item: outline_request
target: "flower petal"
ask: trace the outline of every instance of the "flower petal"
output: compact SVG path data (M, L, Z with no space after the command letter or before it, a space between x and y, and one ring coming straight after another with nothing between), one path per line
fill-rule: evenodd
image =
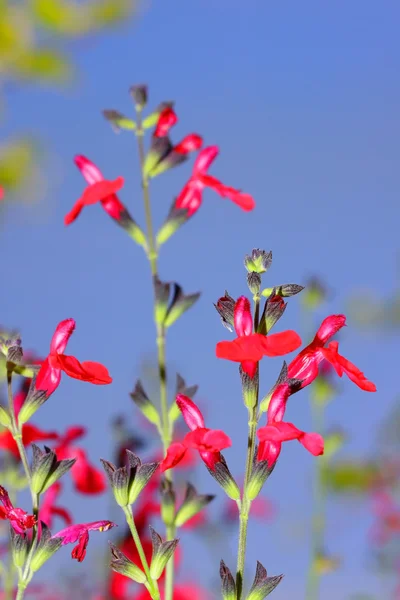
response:
M325 359L329 361L333 365L336 370L338 375L341 377L344 371L349 378L353 382L364 391L375 392L376 390L376 385L367 379L362 371L356 367L353 363L338 353L338 344L333 342L328 347L321 350Z
M322 346L342 328L346 325L346 319L345 315L339 315L331 315L325 318L321 324L316 334L314 339L314 343Z
M194 430L199 427L205 427L204 420L202 413L196 405L189 397L179 393L176 397L176 402L189 429Z
M160 467L161 473L169 469L174 467L182 460L186 453L187 449L185 445L178 442L174 442L168 447L166 456L162 462L161 461Z
M238 336L249 336L252 332L253 327L253 323L250 306L250 301L244 296L240 296L236 302L234 310L234 324L235 330Z
M202 137L196 134L190 134L181 140L178 144L174 146L173 151L179 154L187 154L197 150L202 146L203 141Z
M210 146L201 150L194 163L193 172L193 176L196 177L200 175L205 175L210 166L213 162L217 156L219 152L218 146Z
M60 322L57 326L52 338L50 346L50 353L59 353L61 354L65 351L68 341L75 329L76 324L74 319L67 319Z
M74 162L81 172L88 184L92 184L103 180L104 178L101 172L96 165L84 156L82 155L78 155L74 157Z
M97 362L85 361L81 363L73 356L57 355L58 367L69 376L76 379L92 383L98 385L103 385L111 383L112 379L109 374L105 366Z
M266 336L261 336L261 343L264 350L264 354L271 357L284 355L293 351L301 345L301 338L294 330L287 330L282 332L277 333Z

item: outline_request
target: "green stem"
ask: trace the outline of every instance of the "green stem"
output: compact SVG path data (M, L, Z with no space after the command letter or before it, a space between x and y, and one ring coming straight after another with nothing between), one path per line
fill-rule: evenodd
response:
M318 600L320 595L320 575L317 566L317 560L319 553L323 550L324 540L326 493L323 480L324 461L324 457L320 456L314 463L313 486L313 508L311 530L311 559L307 576L306 595L306 600ZM324 406L314 400L311 403L312 409L313 430L322 433L324 422Z
M137 109L137 135L139 159L140 163L143 194L148 243L148 254L153 282L154 296L155 299L155 285L158 274L158 254L154 236L149 188L149 182L144 172L145 154L143 141L144 131L142 125L142 120L141 111ZM169 446L172 438L172 433L169 418L167 391L166 346L165 327L156 323L157 340L158 370L160 386L161 428L160 432L164 451L165 453ZM174 562L173 558L168 563L166 569L165 592L165 600L173 600L174 572ZM175 527L166 525L166 534L168 540L174 539L175 533ZM172 470L165 472L165 478L172 482Z
M137 530L132 513L131 507L124 507L123 510L125 515L126 521L129 527L145 573L148 581L149 592L153 600L160 600L160 595L158 587L157 581L151 577L150 570L143 548L138 531Z
M237 600L241 600L242 595L245 561L247 538L248 522L251 503L246 497L246 490L251 474L255 447L256 431L257 422L256 417L257 407L249 408L248 439L245 474L244 485L244 489L241 502L239 508L239 517L240 521L237 564L236 584L237 590ZM258 377L258 373L254 376Z

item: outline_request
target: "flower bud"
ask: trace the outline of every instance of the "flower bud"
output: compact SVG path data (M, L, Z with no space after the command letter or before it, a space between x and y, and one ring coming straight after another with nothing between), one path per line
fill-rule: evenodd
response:
M267 571L259 561L257 561L257 565L255 577L253 584L246 599L247 600L263 600L275 589L282 579L283 575L272 577L267 577Z
M14 364L18 365L21 361L23 356L23 351L21 345L21 340L18 334L7 334L7 337L0 337L0 349L2 353L6 358L7 362L11 363L9 370L13 370Z
M118 573L123 575L140 584L143 584L147 582L147 578L143 571L125 556L114 544L110 544L112 559L110 565L111 569Z
M76 461L76 459L69 459L58 461L55 453L46 447L43 452L37 445L32 444L33 457L32 466L32 481L31 488L34 493L39 494L43 493L67 472L72 468Z
M220 570L221 586L222 596L223 600L236 600L236 586L234 578L230 570L226 565L222 559L220 565Z
M223 489L229 498L233 500L240 500L240 491L238 486L232 475L229 470L225 460L221 454L221 461L216 464L214 470L207 467L209 472L211 475Z
M136 110L139 111L143 110L147 104L148 98L148 90L147 85L141 84L137 85L131 86L129 91L135 103Z
M47 401L48 397L45 391L41 390L36 390L34 383L35 380L33 380L30 387L28 394L18 415L18 420L21 425L29 421L30 419L43 404Z
M128 466L119 468L110 462L103 459L101 459L102 464L110 483L115 499L119 506L125 507L134 503L140 493L147 484L149 480L159 465L159 463L150 463L142 464L140 459L132 452L126 449L126 453L128 460Z
M159 462L154 462L152 463L148 463L142 464L138 467L135 478L130 486L129 491L129 504L133 504L136 500L140 493L146 486L152 476L159 466Z
M172 151L173 147L171 142L167 135L162 137L153 137L152 139L150 148L145 160L143 168L143 173L146 178L152 176L156 168Z
M150 422L157 426L161 425L160 424L160 418L157 410L154 405L148 397L139 379L138 380L133 391L130 396L142 413L148 420Z
M175 502L176 498L172 482L166 479L163 479L161 485L161 516L164 523L168 526L172 526L175 521Z
M249 272L247 275L247 284L251 293L254 295L258 295L260 292L261 282L261 278L259 274L254 272Z
M282 384L287 380L288 376L288 370L287 363L284 361L281 371L277 380L273 387L270 390L264 397L260 403L260 412L262 413L267 412L272 396L278 385Z
M148 129L156 126L161 113L168 108L173 109L174 105L174 101L165 101L160 103L158 107L149 115L143 120L142 125L143 129Z
M180 527L190 519L206 507L215 497L214 495L199 495L193 485L189 483L187 483L186 491L184 500L177 513L175 519L175 526Z
M260 321L258 329L258 333L265 335L267 335L275 324L282 316L285 310L287 305L281 297L275 294L275 288L270 297L266 300L263 312Z
M266 297L269 297L275 289L275 294L285 298L286 297L290 297L299 293L304 289L304 286L299 285L295 284L285 284L277 286L266 288L263 290L261 294Z
M110 122L114 131L118 133L121 129L133 131L136 129L136 124L133 120L129 119L116 110L111 109L103 110L103 115L106 120Z
M58 551L62 544L62 538L52 538L50 531L46 524L43 522L41 522L41 533L40 540L33 556L30 566L31 571L35 572L39 570L48 559L49 559Z
M268 270L272 263L272 252L268 252L268 253L263 250L257 249L253 249L251 255L246 255L244 261L245 266L248 272L252 272L260 274L264 273Z
M150 574L153 579L158 580L163 572L166 565L173 555L179 540L175 539L170 541L162 542L161 536L150 526L153 547L153 551L150 569Z
M29 544L27 536L25 533L20 534L16 533L12 526L10 529L11 546L12 556L12 561L14 565L19 568L22 568L25 562L28 551Z

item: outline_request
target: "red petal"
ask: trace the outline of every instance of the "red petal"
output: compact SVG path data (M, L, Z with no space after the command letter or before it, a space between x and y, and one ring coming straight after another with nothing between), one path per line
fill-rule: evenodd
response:
M205 148L201 150L195 161L193 169L193 176L196 177L200 175L205 175L208 169L212 163L215 159L219 152L218 146L211 146Z
M250 361L242 361L241 364L242 369L250 378L254 377L257 371L258 362Z
M68 341L75 329L76 324L74 319L67 319L60 322L57 326L52 338L50 346L50 353L62 353L65 351Z
M255 207L255 202L251 195L243 193L241 191L223 184L217 179L211 176L205 175L201 177L202 183L208 187L212 188L222 197L227 198L239 206L245 211L252 211Z
M69 212L65 215L64 220L64 225L68 225L75 221L80 214L84 206L81 197L75 204Z
M203 141L199 135L195 134L189 134L179 143L175 147L174 145L173 151L177 153L185 155L201 148Z
M88 159L82 155L78 155L74 157L74 162L81 172L88 184L92 184L103 180L104 178L102 174L95 164Z
M203 416L201 412L194 402L188 397L182 394L178 394L176 397L176 402L178 406L182 413L184 419L189 429L194 430L200 427L204 428L204 420Z
M102 493L107 488L104 473L89 463L85 451L79 448L78 451L77 461L73 466L71 470L71 476L78 491L84 494L92 495Z
M288 330L279 333L271 334L267 336L260 336L263 338L261 342L264 349L264 354L271 357L276 356L281 356L291 352L298 348L301 344L301 338L294 330Z
M249 336L252 332L253 327L253 323L250 306L250 301L244 296L240 296L236 302L234 310L234 322L235 330L238 336Z
M202 185L197 183L196 181L189 181L182 190L177 198L175 202L175 207L178 209L187 209L188 212L187 215L189 217L196 213L201 205L202 201Z
M317 456L324 454L324 441L321 435L314 433L305 433L299 437L299 441L312 455Z
M362 371L347 359L338 353L338 343L331 343L328 348L321 350L324 356L335 368L339 376L341 377L344 370L349 378L353 382L364 391L375 392L376 388L375 384L367 379Z
M346 317L343 315L331 315L324 319L319 328L316 334L314 339L314 343L322 346L342 328L346 323Z
M221 430L212 430L205 428L198 428L193 431L187 433L184 439L184 444L189 447L202 451L211 452L217 452L232 445L230 438Z
M169 469L174 467L181 461L185 454L187 449L183 444L178 442L174 442L168 447L166 456L161 463L160 467L161 473Z
M62 370L69 376L76 379L89 382L94 384L101 385L112 383L112 379L110 376L106 367L101 364L96 362L87 361L80 363L74 356L58 355L57 356L59 367Z
M104 180L96 182L88 186L85 190L83 194L80 199L80 200L84 206L94 204L104 199L120 190L124 184L124 180L122 177L118 177L115 181L108 180Z
M171 107L166 107L160 114L155 130L153 134L154 137L165 137L168 133L172 126L176 125L178 118L174 111Z

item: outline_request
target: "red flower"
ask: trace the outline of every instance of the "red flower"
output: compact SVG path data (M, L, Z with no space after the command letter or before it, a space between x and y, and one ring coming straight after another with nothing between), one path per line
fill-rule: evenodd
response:
M67 319L59 323L53 336L50 346L50 352L47 358L43 362L42 366L36 378L36 389L45 391L49 397L57 388L60 382L61 376L61 371L63 371L69 376L73 378L99 385L108 384L113 382L106 368L99 363L88 361L81 363L73 356L67 356L63 354L69 339L75 328L75 321L72 319Z
M40 429L34 425L27 423L22 426L22 440L25 447L26 447L33 443L40 441L58 439L58 434L53 431L48 432ZM0 448L11 452L16 458L20 458L18 447L10 431L7 430L0 433Z
M59 517L63 519L67 525L72 525L72 518L67 509L56 505L57 499L61 492L62 488L61 482L57 481L47 490L41 503L39 514L39 520L42 521L50 528L52 527L54 517Z
M312 342L305 348L300 353L290 364L288 368L288 377L301 380L301 386L302 388L310 384L318 375L320 362L327 360L335 369L340 378L345 372L350 380L354 382L357 386L366 391L376 391L376 385L365 378L363 373L353 364L338 353L338 342L334 341L325 346L329 339L339 331L346 323L346 317L343 315L330 315L323 321Z
M123 215L127 213L126 209L116 196L116 192L122 188L124 181L122 177L118 177L115 181L106 180L97 166L83 155L77 155L74 160L88 184L89 184L83 194L78 200L70 212L65 216L64 221L67 226L76 220L84 207L101 201L103 209L114 219L120 221Z
M0 518L9 520L11 525L16 533L20 534L24 533L27 529L31 529L37 522L34 515L30 515L20 508L15 508L11 502L7 491L0 485L0 501L3 506L0 512Z
M219 342L216 347L216 357L242 363L241 364L243 371L253 378L257 369L257 365L263 356L280 356L288 353L298 348L301 343L301 339L296 332L289 330L279 333L266 336L258 333L252 333L252 319L250 309L250 302L246 297L242 296L236 301L234 312L234 322L235 330L238 336L235 340Z
M88 459L85 450L80 447L73 445L74 441L82 437L86 432L85 428L77 426L68 428L65 434L61 439L55 450L58 460L75 458L76 461L71 470L71 475L76 490L84 494L93 495L104 492L107 486L104 473L91 464Z
M318 433L306 433L296 428L293 424L289 423L283 422L287 401L293 390L288 382L286 382L278 385L272 395L267 414L267 425L261 428L257 431L257 435L260 441L257 457L258 461L266 461L271 469L275 464L279 456L283 442L297 439L309 452L316 456L323 454L324 448L324 440Z
M202 202L202 193L205 187L210 187L222 197L229 199L246 211L252 210L255 206L254 200L251 196L231 187L226 186L214 177L207 175L207 171L219 152L218 146L211 146L203 149L199 154L194 164L192 175L182 190L175 202L175 208L180 209L187 209L189 217L193 215L199 208Z
M62 538L62 545L78 542L78 543L73 549L71 553L72 558L81 563L84 559L86 554L86 550L89 540L89 530L107 531L117 525L111 521L103 520L82 524L71 525L52 536L52 538Z
M176 125L178 118L172 107L168 106L160 113L156 127L153 133L153 137L165 137L168 133L172 126Z
M198 408L191 399L182 394L178 394L176 398L176 402L181 411L185 421L191 431L185 437L182 443L178 442L172 443L168 449L167 454L160 466L162 472L175 466L182 460L188 448L190 448L198 450L201 458L209 469L215 470L215 465L221 461L221 456L220 451L231 446L231 440L222 430L212 430L205 427L203 416Z

